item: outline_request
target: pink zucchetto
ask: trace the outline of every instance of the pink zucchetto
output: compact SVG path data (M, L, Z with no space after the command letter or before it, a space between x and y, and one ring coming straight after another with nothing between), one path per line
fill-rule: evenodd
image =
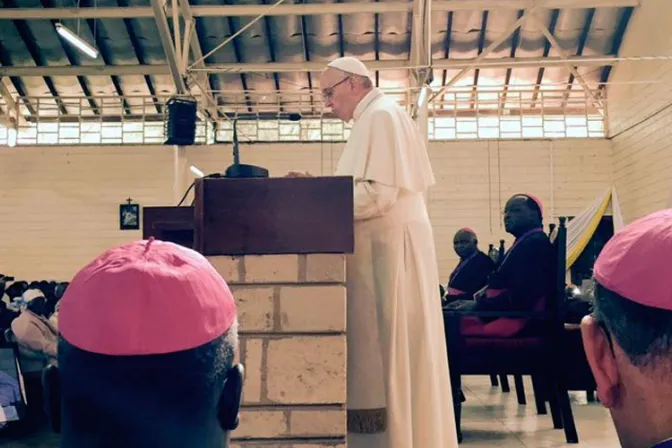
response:
M604 247L595 264L594 277L603 287L629 300L645 306L672 311L672 279L670 268L672 264L672 209L667 209L652 214L638 220L620 230Z
M475 238L476 234L476 233L472 228L466 227L459 229L457 233L465 233L473 235Z
M171 243L151 239L125 244L107 251L87 265L74 277L61 301L59 315L59 329L63 338L72 345L82 350L105 355L140 355L163 354L192 349L212 341L229 330L236 320L236 309L234 299L228 286L206 258L193 250Z
M543 210L544 210L542 201L536 196L532 194L527 193L520 195L526 197L533 201L538 207L542 215L543 215Z

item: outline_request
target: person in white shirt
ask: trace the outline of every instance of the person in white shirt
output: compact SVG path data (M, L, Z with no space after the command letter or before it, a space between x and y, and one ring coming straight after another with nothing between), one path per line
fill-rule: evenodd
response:
M436 292L440 283L432 228L423 195L435 181L424 141L416 125L405 111L373 85L366 67L358 59L346 57L331 62L322 74L320 82L325 105L339 118L346 122L354 120L353 128L338 165L335 175L352 176L354 181L355 252L347 258L348 326L348 448L449 448L457 446L457 439L441 304Z

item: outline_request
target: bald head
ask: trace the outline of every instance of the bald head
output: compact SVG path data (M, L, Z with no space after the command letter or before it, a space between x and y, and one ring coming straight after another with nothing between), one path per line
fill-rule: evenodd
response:
M361 62L354 58L347 57L337 59L331 63L325 68L320 77L320 84L325 107L330 108L337 117L344 121L349 121L353 118L354 110L359 103L373 88L373 84L366 68Z
M467 258L475 253L478 249L478 244L477 237L475 233L472 229L464 228L457 231L454 238L454 249L455 251L461 259Z

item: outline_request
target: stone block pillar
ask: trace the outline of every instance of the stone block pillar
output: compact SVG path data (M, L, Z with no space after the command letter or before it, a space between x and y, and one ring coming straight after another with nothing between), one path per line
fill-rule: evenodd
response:
M344 448L346 433L346 317L345 254L309 254L305 255L273 255L211 256L207 257L230 286L237 302L240 334L239 357L245 367L245 382L240 426L232 435L232 448Z

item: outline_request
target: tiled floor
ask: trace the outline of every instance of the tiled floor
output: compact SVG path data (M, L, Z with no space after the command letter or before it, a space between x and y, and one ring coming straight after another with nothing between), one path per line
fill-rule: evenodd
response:
M521 406L517 404L515 390L507 394L502 393L500 388L491 387L488 377L464 377L466 401L463 412L463 426L464 440L460 447L469 448L552 448L570 446L579 446L593 448L617 448L619 444L608 412L598 403L586 403L585 393L573 393L572 406L581 443L577 445L566 445L563 430L554 430L550 414L538 416L534 404L531 382L526 381L527 405ZM45 431L43 433L20 441L7 441L0 438L0 445L4 448L58 448L58 437ZM513 385L512 377L509 382Z
M506 394L502 393L500 388L492 388L488 377L464 377L463 382L467 400L463 407L462 426L464 439L460 447L473 448L495 447L500 448L548 448L578 446L593 448L616 448L620 446L608 412L599 402L587 403L585 393L572 393L572 407L579 436L580 445L569 445L565 443L564 430L554 430L549 410L548 415L537 415L532 392L532 386L529 378L525 378L525 387L527 398L527 405L518 405L512 379L509 376L512 392Z

